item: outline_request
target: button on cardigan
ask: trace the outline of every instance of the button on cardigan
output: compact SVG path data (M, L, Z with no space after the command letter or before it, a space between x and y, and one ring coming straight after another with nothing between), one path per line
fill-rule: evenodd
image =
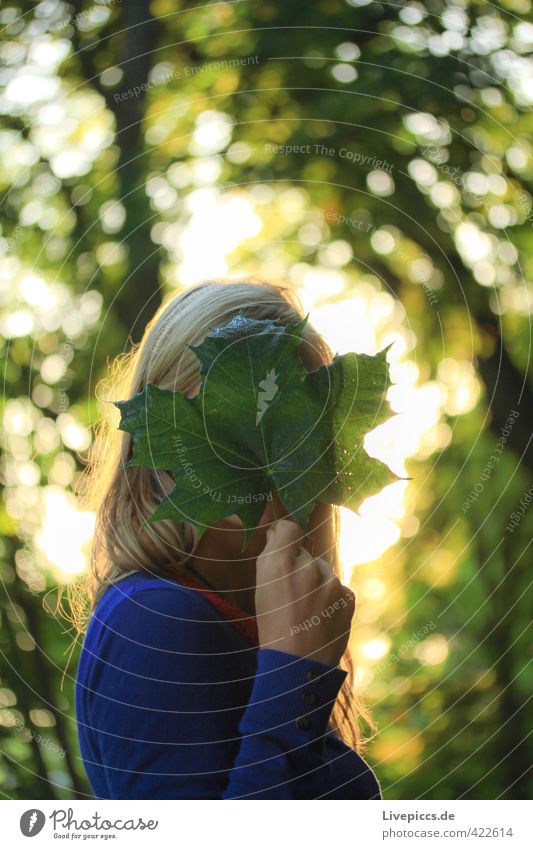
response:
M272 649L259 648L254 638L255 620L215 595L139 571L109 587L96 607L86 633L78 667L75 697L79 743L85 768L96 797L115 799L381 799L379 784L367 764L328 727L331 711L347 673L339 668Z

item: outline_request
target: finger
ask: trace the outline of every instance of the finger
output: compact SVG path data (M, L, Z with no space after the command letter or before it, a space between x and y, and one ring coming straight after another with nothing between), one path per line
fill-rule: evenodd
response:
M340 581L328 562L321 557L313 557L306 549L302 547L299 552L294 564L294 572L305 579L307 569L313 569L313 574L319 576L321 583L325 583L334 582L340 585Z
M269 528L267 535L267 542L265 548L265 553L283 553L285 556L295 558L298 554L304 534L302 528L296 523L292 521L281 519Z
M302 547L296 560L295 566L295 570L299 568L303 569L314 565L324 582L331 580L339 580L327 562L322 558L312 557L306 549Z
M343 585L342 589L344 597L346 601L349 605L353 607L352 615L355 610L356 602L356 597L354 591L350 587Z

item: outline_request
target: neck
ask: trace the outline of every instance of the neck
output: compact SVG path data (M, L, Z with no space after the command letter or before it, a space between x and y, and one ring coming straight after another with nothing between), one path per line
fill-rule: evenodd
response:
M257 556L264 546L264 539L255 539L262 534L256 533L246 550L242 553L243 535L242 530L223 522L211 527L205 532L189 562L196 574L211 588L223 597L251 615L255 615L256 561Z

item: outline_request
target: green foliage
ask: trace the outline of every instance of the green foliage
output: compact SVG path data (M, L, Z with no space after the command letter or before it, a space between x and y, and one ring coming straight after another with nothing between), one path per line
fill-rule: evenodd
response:
M297 325L284 326L269 320L250 320L240 313L225 326L216 329L193 349L201 363L201 389L194 398L150 385L131 400L116 402L121 412L121 429L133 435L134 455L129 465L168 470L175 476L176 486L164 499L149 520L174 519L192 522L199 531L233 513L243 519L245 546L264 512L265 502L275 491L293 518L305 528L316 504L322 502L348 506L355 510L364 499L395 479L386 465L368 455L363 446L364 434L385 420L389 412L384 395L390 384L384 351L374 357L352 353L335 357L332 363L307 373L299 357L305 320Z

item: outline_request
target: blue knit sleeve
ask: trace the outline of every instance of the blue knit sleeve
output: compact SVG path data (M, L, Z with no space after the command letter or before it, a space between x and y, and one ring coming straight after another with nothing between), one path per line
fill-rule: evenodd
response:
M297 793L299 798L315 798L323 792L330 778L330 766L323 754L325 737L333 705L347 673L339 668L270 649L259 649L258 654L258 666L250 700L241 720L239 728L243 736L241 746L223 798L267 798L290 799Z
M331 710L346 673L339 669L276 651L252 647L197 591L158 585L121 598L98 617L88 631L79 664L76 697L78 730L84 763L96 795L102 798L207 799L260 798L312 798L318 795L331 775L322 749Z

